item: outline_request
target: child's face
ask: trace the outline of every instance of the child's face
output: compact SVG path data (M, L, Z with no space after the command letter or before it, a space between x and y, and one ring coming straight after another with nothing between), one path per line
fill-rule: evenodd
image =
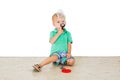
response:
M60 27L65 25L66 24L65 19L65 17L63 16L59 17L58 19L58 17L54 17L53 24L56 28L60 28Z

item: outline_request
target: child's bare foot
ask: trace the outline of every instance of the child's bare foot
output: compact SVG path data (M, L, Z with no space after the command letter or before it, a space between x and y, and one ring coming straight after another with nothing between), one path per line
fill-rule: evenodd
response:
M32 67L39 72L41 67L40 68L39 64L36 64Z

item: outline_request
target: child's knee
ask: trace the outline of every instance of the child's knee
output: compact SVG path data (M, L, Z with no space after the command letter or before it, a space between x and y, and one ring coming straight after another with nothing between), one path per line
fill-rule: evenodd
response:
M67 65L71 66L74 65L75 61L74 59L68 59L67 61Z
M54 55L55 56L51 56L52 61L54 62L58 60L58 56Z

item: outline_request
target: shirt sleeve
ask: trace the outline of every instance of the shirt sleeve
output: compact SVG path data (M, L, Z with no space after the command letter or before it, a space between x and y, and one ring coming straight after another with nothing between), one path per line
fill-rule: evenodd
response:
M70 32L68 32L67 39L68 44L69 43L73 43L72 37Z
M50 33L49 42L50 40L54 35L53 31L51 31Z

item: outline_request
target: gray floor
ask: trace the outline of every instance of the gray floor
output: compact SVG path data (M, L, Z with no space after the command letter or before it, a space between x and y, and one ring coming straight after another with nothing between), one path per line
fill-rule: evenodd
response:
M31 57L23 57L19 58L15 57L14 58L10 57L0 57L0 80L120 80L120 57L74 57L76 58L76 62L75 65L71 67L67 66L65 67L68 68L69 68L73 71L70 73L62 73L60 69L60 66L57 67L51 64L48 65L42 68L41 72L38 72L34 71L32 65L36 63L40 62L45 58Z

